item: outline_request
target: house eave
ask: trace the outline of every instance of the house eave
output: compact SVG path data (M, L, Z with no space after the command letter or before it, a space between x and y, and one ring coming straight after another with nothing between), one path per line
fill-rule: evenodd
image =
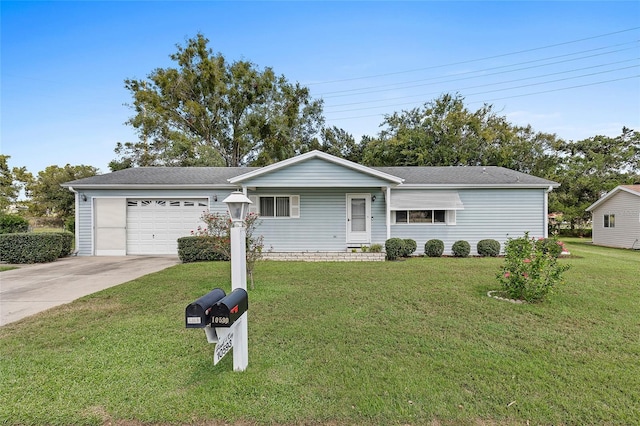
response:
M239 188L237 185L225 184L149 184L92 184L80 185L76 184L71 186L75 189L85 189L83 190L96 189L102 190L111 189L152 189L156 190L175 189L229 189L231 190ZM71 185L62 184L61 187L70 187Z
M457 183L453 184L403 184L396 187L394 189L455 189L485 188L488 189L543 189L556 188L560 186L559 184L485 184Z

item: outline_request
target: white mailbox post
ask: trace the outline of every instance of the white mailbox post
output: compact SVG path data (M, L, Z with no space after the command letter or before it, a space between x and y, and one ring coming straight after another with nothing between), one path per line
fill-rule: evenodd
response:
M246 291L246 230L244 220L248 206L251 202L247 196L241 191L233 191L223 202L227 204L232 223L230 230L231 276L232 290L239 288ZM226 338L221 338L216 347L216 353L227 353L229 346L233 346L233 365L234 371L244 371L248 364L248 336L247 313L246 311L236 322L230 331L231 335ZM218 348L218 345L225 345L225 347Z

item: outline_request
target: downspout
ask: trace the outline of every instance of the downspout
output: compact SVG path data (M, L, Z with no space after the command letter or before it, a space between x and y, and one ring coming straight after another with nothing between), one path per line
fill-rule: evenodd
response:
M75 204L74 232L75 244L75 249L73 253L74 256L77 256L79 249L79 234L78 230L79 224L79 193L70 186L68 188L73 194L74 192Z
M385 198L386 216L385 214L386 226L386 238L387 240L391 238L391 218L390 220L391 213L390 192L390 188L388 185L385 189L386 191Z
M551 184L547 190L545 190L544 199L544 230L543 234L544 238L548 238L548 229L549 225L548 224L548 214L549 216L548 207L548 194L553 190L553 186L552 188Z

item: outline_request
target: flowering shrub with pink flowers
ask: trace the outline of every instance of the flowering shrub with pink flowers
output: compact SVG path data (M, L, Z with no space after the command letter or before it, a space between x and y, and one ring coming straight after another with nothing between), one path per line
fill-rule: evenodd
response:
M229 214L223 214L206 212L201 216L201 220L207 225L204 227L198 227L196 231L192 231L192 235L196 236L211 237L214 251L226 259L230 259L231 255L230 240L230 230L232 222ZM252 289L254 288L253 271L257 260L261 259L264 246L262 235L258 236L255 234L256 228L259 224L259 216L254 213L250 213L245 216L246 246L246 263L247 273L250 279Z
M522 237L509 239L505 246L505 253L504 264L499 273L498 278L508 296L513 299L537 302L544 300L553 291L554 287L563 282L562 274L568 269L569 265L560 264L556 250L549 250L549 247L561 247L557 242L550 239L545 239L545 244L541 244L538 240L529 237L528 232Z

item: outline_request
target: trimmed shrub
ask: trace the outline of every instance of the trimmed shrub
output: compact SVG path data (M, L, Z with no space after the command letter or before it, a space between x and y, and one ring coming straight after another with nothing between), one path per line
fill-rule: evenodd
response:
M57 259L62 253L64 242L64 237L59 233L14 233L10 234L0 234L0 260L10 263L21 264L40 263L51 262Z
M417 248L417 244L415 240L411 239L405 239L403 240L402 253L402 257L406 257L405 258L409 257L415 252Z
M424 251L426 256L431 257L441 257L444 252L444 241L437 239L431 239L425 243Z
M385 241L385 248L386 256L387 260L396 260L397 258L402 256L404 243L403 239L397 238L391 238Z
M181 261L185 263L203 261L214 261L229 260L226 256L220 253L215 250L215 241L217 237L209 236L186 236L178 239L178 254Z
M535 241L544 254L548 253L552 256L556 258L560 257L563 250L563 243L558 241L554 238L542 238Z
M61 236L61 251L59 257L65 257L71 254L73 249L74 242L75 236L72 232L65 231L55 233Z
M467 241L461 240L454 242L452 246L452 252L455 257L468 257L470 253L470 245Z
M0 234L15 233L23 233L28 231L29 224L28 220L20 216L13 214L8 214L0 213Z
M477 244L477 251L480 256L497 257L500 253L500 242L496 240L492 239L482 239Z

